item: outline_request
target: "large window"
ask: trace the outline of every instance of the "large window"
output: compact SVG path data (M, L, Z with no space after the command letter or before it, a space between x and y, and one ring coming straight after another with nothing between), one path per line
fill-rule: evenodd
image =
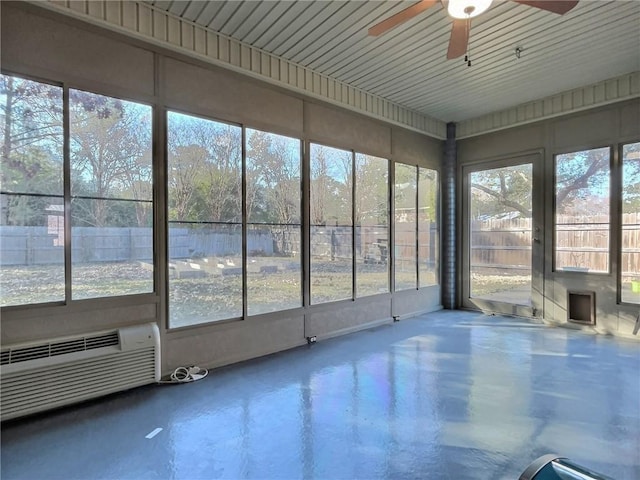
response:
M242 131L239 127L172 112L168 112L168 154L169 288L169 323L172 328L243 316L243 299L242 283L243 269L242 246Z
M0 127L2 131L2 161L0 183L0 284L2 306L48 302L65 300L63 164L63 88L0 74Z
M246 129L246 197L247 221L247 314L252 315L302 306L301 273L301 219L300 215L301 191L301 141L256 130Z
M69 91L70 155L71 177L72 273L72 299L78 299L153 292L153 199L151 135L152 107L76 90Z
M16 305L125 295L153 292L153 195L151 137L152 133L152 107L77 90L69 90L67 104L69 115L69 163L64 162L63 114L64 110L63 89L42 83L1 75L1 91L3 144L2 148L1 229L2 240L0 249L2 305ZM65 197L64 174L68 172L70 197ZM71 251L70 260L65 261L65 251ZM71 204L70 212L65 211L65 205ZM65 275L65 263L71 267Z
M624 145L622 151L622 173L623 177L622 202L622 241L620 270L621 274L621 301L629 303L640 303L640 142Z
M353 156L351 152L314 144L310 146L310 237L311 247L310 291L313 304L353 298L353 239L352 198Z
M416 289L417 285L417 182L417 167L395 163L395 188L394 197L395 201L394 212L395 221L394 228L394 248L395 290Z
M418 261L419 287L439 285L439 228L438 224L439 214L439 191L438 172L434 170L418 167Z
M557 155L555 159L555 270L605 273L609 272L610 184L610 147Z
M356 297L389 292L389 191L388 176L389 162L385 159L362 154L356 154L355 172L356 176L355 216L356 262Z

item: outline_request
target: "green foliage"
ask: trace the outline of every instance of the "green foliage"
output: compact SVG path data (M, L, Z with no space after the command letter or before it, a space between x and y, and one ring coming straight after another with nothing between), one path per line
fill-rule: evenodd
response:
M300 141L255 130L247 130L247 200L248 222L253 223L269 223L292 224L300 223L300 188L301 176Z
M640 142L624 145L623 154L623 213L629 213L640 212Z
M439 203L439 194L438 171L425 168L419 168L418 198L419 214L420 222L437 222L438 218Z
M514 211L520 217L530 217L532 206L532 168L530 164L486 170L471 173L470 177L471 191L473 199L471 203L471 217L475 219L503 215L512 215Z
M140 201L150 202L152 189L151 133L151 108L133 103L79 91L71 90L69 104L70 114L71 190L74 201L72 205L73 225L100 226L143 226L150 224L150 213Z
M404 217L408 215L411 216L415 214L418 177L417 179L417 167L399 163L395 163L395 205L396 215L400 214Z
M571 215L609 214L609 201L610 149L606 147L597 149L575 152L556 156L556 209L558 214Z
M133 103L71 89L69 102L70 118L71 189L73 200L73 225L99 226L149 226L152 218L150 204L152 188L151 147L151 108ZM16 225L44 225L51 206L62 206L63 178L62 88L9 76L0 75L0 100L2 111L0 126L3 132L1 181L3 192L16 193L5 198L1 223Z
M356 225L388 225L389 219L388 208L388 194L389 190L388 181L388 172L389 164L388 160L376 157L360 154L356 154Z
M310 180L311 188L311 225L352 225L352 156L351 152L315 144L311 144L311 176Z
M242 206L241 161L242 145L241 128L171 112L169 116L168 141L169 156L168 173L169 194L168 199L169 220L187 222L224 222L237 223L241 222Z
M3 199L3 213L0 224L15 225L44 225L46 220L46 211L51 203L62 203L50 197L24 195L30 194L62 196L62 89L39 83L8 76L0 75L0 128L2 132L2 161L0 175L0 181L2 192L15 194L6 194Z

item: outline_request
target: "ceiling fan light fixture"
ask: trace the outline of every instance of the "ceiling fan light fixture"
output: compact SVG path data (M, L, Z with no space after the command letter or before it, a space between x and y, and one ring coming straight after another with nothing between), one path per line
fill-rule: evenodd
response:
M448 13L451 17L459 19L465 19L472 18L479 15L484 12L490 7L492 0L449 0L447 6Z

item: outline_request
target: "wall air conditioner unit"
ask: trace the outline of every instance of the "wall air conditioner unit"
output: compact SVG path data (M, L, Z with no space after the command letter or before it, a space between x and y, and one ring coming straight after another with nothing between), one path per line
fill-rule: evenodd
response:
M5 420L51 409L159 381L160 377L160 340L157 324L150 323L142 325L126 327L115 330L55 339L43 342L5 346L1 348L0 367L1 390L0 395L0 420Z

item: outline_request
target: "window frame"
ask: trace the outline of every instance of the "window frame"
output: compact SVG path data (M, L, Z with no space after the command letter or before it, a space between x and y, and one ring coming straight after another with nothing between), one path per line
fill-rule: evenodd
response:
M67 154L66 156L67 136L66 122L67 114L65 82L55 81L42 77L16 72L2 68L0 72L1 75L14 77L19 79L42 84L52 87L57 87L61 89L62 110L62 138L63 142L62 155L62 177L63 189L62 198L64 207L63 216L63 227L65 242L63 248L63 259L64 295L64 299L35 303L29 303L0 306L0 311L4 312L17 311L26 309L54 307L64 306L69 304L71 299L69 288L70 288L70 277L69 266L67 263L67 240L68 236L67 227L67 211L66 180L65 173L67 169Z
M180 108L165 106L160 114L162 118L164 133L162 137L164 151L162 168L164 177L164 201L162 206L164 215L164 235L165 255L163 268L165 273L163 283L166 294L166 298L164 307L165 321L167 331L173 332L214 325L242 321L246 320L246 268L245 264L246 244L245 240L246 216L245 147L245 126L239 123L220 119ZM240 224L241 230L241 256L243 260L241 280L241 315L214 320L177 326L171 326L171 314L169 266L170 260L170 244L169 240L170 232L169 207L169 150L168 146L169 134L169 117L171 113L206 121L213 122L241 129L241 153L240 164L241 186L241 220ZM227 225L236 225L236 223L228 222Z
M639 138L620 141L614 151L616 157L612 171L614 179L612 186L612 201L615 195L615 205L616 221L611 223L617 233L615 262L617 267L616 282L616 304L626 307L636 308L640 307L640 302L638 303L623 301L622 296L623 283L622 280L622 251L624 224L623 220L624 190L624 147L631 144L640 143L640 136Z
M158 191L158 172L155 160L158 150L156 138L158 134L158 107L151 97L141 99L142 96L130 95L116 89L98 88L67 80L54 80L50 78L2 68L0 74L63 89L62 90L62 176L63 192L62 196L64 208L63 219L64 243L63 247L64 289L64 298L60 300L0 306L0 312L17 312L37 309L43 311L50 310L57 313L60 308L74 308L81 305L108 305L115 302L119 305L125 305L145 297L154 300L158 295L159 264L157 252L159 247L157 215L159 202ZM72 294L72 260L71 185L70 113L69 109L70 97L70 89L138 104L150 108L151 183L152 257L152 290L148 292L139 292L130 294L73 299Z
M217 116L204 114L181 108L175 108L166 105L160 113L163 122L164 132L163 138L164 144L163 172L164 176L165 201L163 207L164 215L165 265L164 286L167 296L164 312L167 331L173 332L208 326L244 321L259 317L273 317L285 312L301 309L309 306L305 296L307 266L305 260L305 251L307 243L305 232L305 227L308 217L306 213L309 203L305 196L305 179L308 161L305 155L307 142L303 138L294 136L290 133L281 133L262 127L221 119ZM170 252L169 243L169 182L169 152L168 145L169 113L173 113L197 119L229 126L241 128L241 173L242 207L241 222L228 224L241 226L242 288L242 315L171 327L169 290L170 288L168 270ZM296 224L300 229L301 254L300 259L300 305L277 310L250 314L248 310L248 259L247 238L250 225L271 225L270 223L256 222L249 222L247 207L247 148L248 130L257 131L268 134L288 138L299 142L300 168L300 179L298 183L300 190L300 223Z
M148 102L122 95L117 95L109 93L102 93L94 89L70 84L65 84L63 92L64 104L64 117L63 122L65 155L64 160L65 222L65 264L68 258L68 273L67 292L69 302L87 302L101 299L138 297L143 296L158 296L158 263L157 254L158 244L157 215L158 195L156 158L157 148L155 138L157 130L157 106L152 102ZM71 173L71 135L70 89L84 93L137 104L150 109L150 161L151 185L150 200L146 201L151 203L151 254L153 270L152 275L152 287L150 291L108 296L102 296L74 299L72 294L73 286L73 259L72 255L73 243L72 207L71 202L74 197L71 191L72 182ZM76 196L76 198L87 199L98 199L97 197L85 196ZM113 198L106 198L102 201L123 201L123 199ZM140 201L136 199L124 201ZM66 251L68 247L68 256Z
M551 272L555 275L566 275L570 276L581 275L592 275L602 277L613 276L613 260L615 252L612 247L614 246L614 232L612 226L615 210L614 203L614 188L615 164L614 160L617 155L616 150L612 144L582 146L555 151L552 156L552 194L551 203L552 207L551 216L552 227ZM607 248L608 259L606 272L598 271L580 271L565 269L558 269L557 263L557 176L558 156L594 150L605 149L606 147L609 151L608 173L609 187L609 214L608 230L609 236Z
M353 180L352 205L353 231L352 235L353 239L353 293L354 299L366 298L378 295L384 295L392 292L392 285L391 273L392 269L391 244L392 217L391 212L392 203L390 198L392 190L391 185L391 170L393 162L387 158L382 157L375 155L354 151L353 152ZM356 233L357 229L361 229L365 226L357 224L356 220L358 212L358 194L359 190L358 185L357 169L358 155L366 157L373 157L377 159L382 160L386 163L386 193L387 247L387 258L386 291L382 292L359 294L358 285L358 258L356 254Z
M289 311L304 307L304 301L305 297L304 293L305 279L304 256L304 247L305 243L304 238L304 204L305 206L303 182L305 169L304 168L304 143L303 139L283 134L268 131L264 129L246 125L242 125L243 133L242 158L243 158L243 178L242 182L243 188L243 263L243 319ZM299 216L298 223L286 224L280 224L261 222L249 222L249 213L246 204L246 198L247 194L246 190L247 180L246 170L247 164L247 143L248 139L247 130L257 131L271 135L287 138L298 142L299 164L299 179L298 183L299 191L299 201L298 208ZM251 314L249 312L249 304L248 287L249 283L247 266L249 257L247 237L248 238L249 225L261 225L276 226L280 225L295 226L299 228L301 245L299 279L300 284L299 293L299 305L276 310Z
M419 255L419 222L418 218L419 206L419 166L398 161L393 161L393 186L392 190L393 206L391 214L392 219L393 237L392 259L393 265L393 293L407 291L420 290ZM396 187L397 183L396 172L397 165L401 165L414 169L415 191L413 204L415 219L414 229L415 239L414 243L415 253L414 259L415 275L415 286L406 288L398 288L397 283L397 272L396 267L397 263L396 246L396 226L398 222L396 220Z
M441 235L441 210L442 206L441 197L441 175L439 170L435 168L424 167L418 166L417 203L417 223L418 247L417 251L418 279L417 284L419 289L438 287L441 285ZM420 178L420 173L427 170L435 172L436 176L435 184L437 189L435 196L436 206L434 214L435 217L434 222L437 228L436 241L434 245L430 245L431 249L436 249L435 256L435 265L436 283L422 285L420 265L422 260L420 254L420 201L421 197Z
M306 147L306 157L303 161L307 164L303 169L303 176L307 178L309 187L306 194L307 204L305 208L303 201L303 211L307 218L305 225L308 225L307 234L308 241L306 245L307 250L308 260L306 267L307 276L306 283L308 287L308 297L305 293L305 299L308 298L308 302L304 302L305 307L326 305L343 302L353 302L356 298L356 269L355 246L355 196L356 192L355 179L356 171L355 169L356 153L354 149L335 146L325 142L308 139L305 143ZM351 235L351 270L350 295L343 298L333 300L318 302L314 302L312 296L312 251L312 228L317 225L312 224L311 211L312 201L312 151L313 145L341 151L348 153L351 161L350 176L351 185L350 194L351 199L349 213L351 222L349 226Z

